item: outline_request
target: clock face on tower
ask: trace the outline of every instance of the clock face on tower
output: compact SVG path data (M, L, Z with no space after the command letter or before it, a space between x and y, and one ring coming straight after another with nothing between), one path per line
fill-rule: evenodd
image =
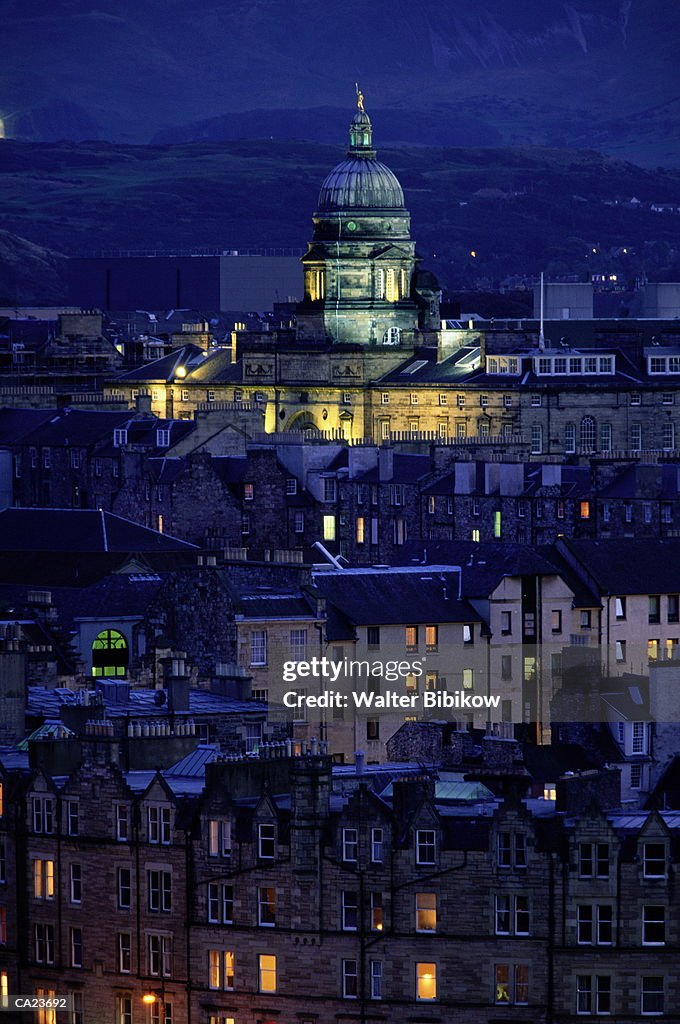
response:
M346 227L348 231L352 232L356 230L357 229L357 225L355 221L351 220L346 223Z

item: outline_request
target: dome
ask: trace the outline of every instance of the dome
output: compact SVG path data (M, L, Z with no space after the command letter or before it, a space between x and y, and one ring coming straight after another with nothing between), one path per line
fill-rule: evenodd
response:
M337 165L328 175L322 185L318 203L318 212L353 209L364 210L375 208L404 210L404 195L398 180L391 170L377 159L372 140L372 126L369 116L363 107L363 97L357 86L358 108L349 127L349 147L346 159Z
M333 168L321 186L318 203L319 212L332 210L381 208L404 209L404 195L398 180L392 171L378 160L353 155Z

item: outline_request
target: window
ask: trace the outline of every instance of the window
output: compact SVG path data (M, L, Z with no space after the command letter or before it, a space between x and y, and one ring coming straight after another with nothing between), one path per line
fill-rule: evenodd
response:
M383 854L384 832L382 828L376 827L371 829L371 861L374 863L381 863L383 860Z
M499 867L507 867L526 868L527 862L526 835L521 832L509 833L511 832L502 831L497 834L497 863Z
M383 968L382 961L376 960L370 960L370 998L374 1000L382 999L382 990Z
M496 1005L506 1006L513 1005L528 1005L528 966L523 964L495 964L495 990L494 1001Z
M645 722L632 722L632 745L631 750L633 754L642 754L647 752L647 741L646 743L647 733Z
M642 450L642 425L639 423L632 423L630 430L630 443L631 449L637 451Z
M34 942L35 962L41 964L54 964L55 960L55 938L54 925L50 924L36 923L34 927Z
M577 943L583 945L608 945L612 943L612 907L608 905L600 905L582 904L577 906Z
M667 502L663 502L661 508L661 519L664 524L671 524L673 521L673 508L671 504Z
M156 434L156 446L160 448L165 447L169 447L170 443L170 430L165 428L157 429Z
M385 405L389 405L390 397L389 393L381 393L381 404Z
M641 979L641 1014L664 1014L664 978L661 976L643 976Z
M125 994L116 996L116 1024L133 1024L132 996Z
M615 616L616 620L622 621L626 619L626 597L615 597Z
M532 407L542 407L542 396L539 394L532 394L530 403Z
M0 909L0 945L7 945L7 913L6 909L3 905Z
M426 650L429 652L436 652L438 649L438 625L429 625L425 627L425 636Z
M245 482L243 485L243 497L245 501L254 501L254 484L250 482Z
M261 859L274 859L276 854L276 826L272 823L260 823L258 826L258 857Z
M370 930L379 932L383 930L384 923L383 914L383 901L381 892L370 892Z
M244 535L249 535L251 531L251 519L249 514L244 514L241 518L241 533Z
M233 923L233 886L229 884L214 882L209 882L207 889L207 901L208 919L210 922L228 924Z
M72 863L69 867L69 898L71 903L78 904L82 902L82 873L80 864Z
M209 988L230 991L234 989L235 971L235 955L233 951L221 950L209 950L208 956L209 972Z
M152 870L147 870L147 877L148 901L148 910L156 912L170 912L172 909L172 877L170 871Z
M592 619L590 610L582 610L580 614L580 628L584 630L591 630L591 625Z
M276 889L271 887L258 887L258 925L266 927L274 927L276 924Z
M294 514L294 533L299 534L304 533L305 527L304 513L300 511L296 511Z
M642 908L642 941L643 945L662 945L666 942L665 913L665 907L661 905L644 905Z
M416 652L418 649L418 626L405 626L405 638L406 650L409 652Z
M615 642L616 662L625 662L626 658L626 640L617 640Z
M358 997L358 967L356 959L342 959L342 992L343 998L354 999Z
M117 940L118 962L118 969L120 973L131 973L131 935L128 933L118 933Z
M367 645L370 647L380 647L380 627L374 626L367 626Z
M365 518L362 516L356 518L355 527L355 535L356 543L363 545L365 542Z
M297 479L293 477L287 477L285 484L285 494L288 496L295 496L297 493Z
M37 834L52 834L54 829L53 812L53 802L52 798L44 797L33 797L33 831Z
M290 642L291 660L298 662L306 659L307 649L307 629L295 629L290 631Z
M488 395L481 395L480 398L480 407L483 408L487 408L489 403L488 399Z
M641 394L636 392L632 392L630 396L630 406L641 406Z
M591 452L596 449L597 435L596 421L592 416L587 416L582 418L580 425L580 448L587 452Z
M114 447L119 447L123 446L127 444L127 429L123 428L115 428L113 434L113 441Z
M147 937L148 971L150 975L160 977L169 977L172 973L172 938L167 935L163 935L155 933L150 933Z
M131 906L131 869L120 867L117 870L117 903L119 909L129 909Z
M323 515L322 520L322 525L323 539L326 541L335 541L336 537L336 517L333 515Z
M84 1024L85 1020L84 1013L84 1000L82 992L71 991L69 994L71 1000L72 1006L70 1018L70 1024Z
M551 630L552 634L560 634L562 631L562 614L561 610L552 610L551 615Z
M579 502L579 515L582 520L590 520L591 511L590 502L586 500Z
M462 629L463 637L463 644L469 646L474 644L474 625L467 623L463 625Z
M612 449L612 424L608 422L602 422L600 425L600 450L603 452L610 452Z
M358 925L358 895L356 891L351 891L343 890L341 894L342 922L342 929L348 931L353 931L357 929Z
M67 800L65 804L65 820L67 832L70 835L77 836L79 833L79 805L77 801L73 800Z
M54 878L54 860L37 859L33 861L33 890L35 899L41 899L50 900L54 898L55 891Z
M531 454L541 454L543 450L543 429L541 424L532 424L531 429Z
M417 1000L428 1001L437 999L437 965L434 963L422 963L420 962L416 964L416 996Z
M647 653L649 661L654 661L658 660L659 644L659 640L652 638L647 640Z
M410 393L409 400L410 404L413 405L417 405L419 400L419 396L417 392L415 393Z
M251 634L251 653L250 662L251 666L267 666L267 634L266 630L254 630Z
M660 623L660 597L657 595L650 595L648 598L648 622L651 624L656 624Z
M70 966L76 968L81 968L83 965L83 944L82 929L79 927L72 927L69 929L70 961Z
M611 977L607 975L588 976L580 975L576 979L576 1014L585 1015L610 1014L611 1010Z
M474 670L471 668L463 668L462 673L462 685L464 689L474 689Z
M665 844L657 842L645 842L643 845L643 874L645 878L664 878L666 874L666 859Z
M210 819L208 822L208 852L210 857L228 857L231 853L231 821L224 819Z
M275 993L277 990L277 957L274 955L260 954L258 959L259 969L259 991L262 993Z
M672 405L674 397L673 394L674 393L666 392L662 394L661 398L662 400L662 404L667 405Z
M631 789L640 789L642 782L642 766L639 764L631 764L630 769L630 785Z
M437 898L435 893L416 893L415 899L416 919L416 931L421 932L432 932L436 931L437 925Z
M347 862L356 862L358 859L358 830L355 828L342 828L342 859Z
M512 655L501 655L501 680L512 680Z
M511 635L512 631L511 611L501 611L501 634L505 636Z
M418 829L416 832L416 863L419 865L430 865L436 863L436 831L427 829Z
M564 445L566 453L574 453L576 449L576 428L575 423L570 422L565 425L565 443Z
M171 839L171 827L170 808L166 807L150 806L148 809L148 840L150 843L168 845Z
M610 869L609 864L609 843L579 843L579 878L608 878Z

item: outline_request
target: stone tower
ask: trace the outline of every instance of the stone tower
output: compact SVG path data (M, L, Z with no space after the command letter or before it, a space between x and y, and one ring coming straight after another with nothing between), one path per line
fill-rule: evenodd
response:
M410 237L410 216L405 206L402 188L393 172L376 158L370 118L363 108L363 97L358 92L358 108L349 127L349 146L346 158L329 173L321 187L314 223L313 240L302 260L304 268L304 299L298 310L297 340L382 346L408 346L416 343L417 328L431 329L438 324L438 308L433 311L431 297L419 294L415 244Z

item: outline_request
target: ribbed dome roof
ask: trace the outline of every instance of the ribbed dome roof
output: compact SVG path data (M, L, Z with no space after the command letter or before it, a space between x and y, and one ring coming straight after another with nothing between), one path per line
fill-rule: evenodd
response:
M321 187L318 204L318 211L325 211L356 208L364 210L368 208L379 208L404 209L404 195L398 180L392 171L385 165L376 159L352 156L336 166L326 178Z
M404 195L398 180L391 170L377 159L372 140L372 126L369 116L363 108L363 97L357 88L359 104L349 128L350 143L347 158L336 166L328 175L322 185L318 203L318 211L355 209L364 210L374 208L404 209Z

